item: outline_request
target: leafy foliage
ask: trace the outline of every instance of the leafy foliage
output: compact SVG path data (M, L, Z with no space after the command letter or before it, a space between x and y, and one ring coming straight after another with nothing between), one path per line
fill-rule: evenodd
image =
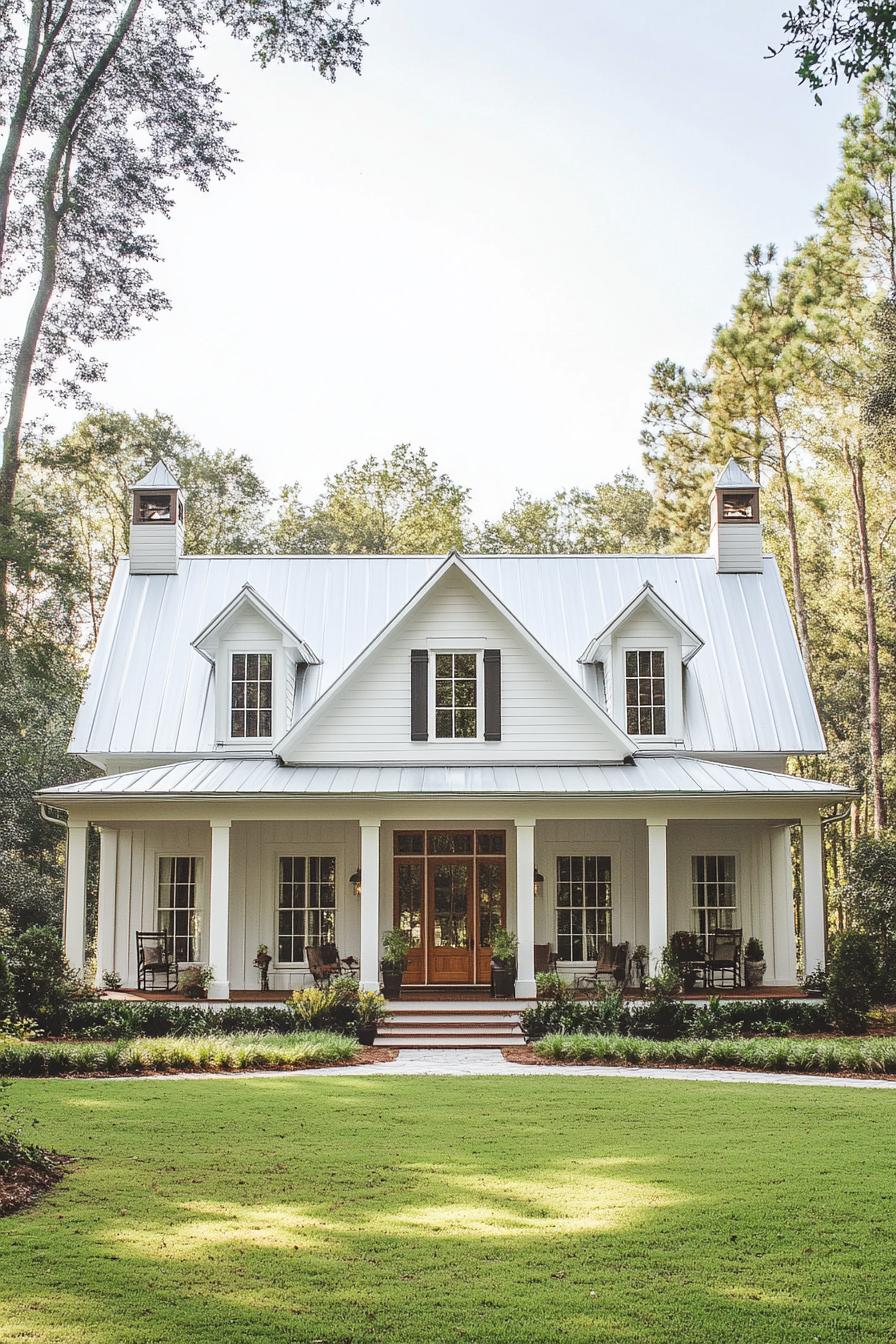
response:
M858 931L847 931L838 938L829 969L827 1002L830 1015L837 1026L846 1031L865 1031L868 1014L876 1002L880 983L880 959L873 938Z
M55 1035L63 1030L70 1007L84 992L81 983L67 962L61 940L52 928L36 926L27 930L11 943L8 957L10 977L16 1010L20 1017L34 1020L42 1030Z

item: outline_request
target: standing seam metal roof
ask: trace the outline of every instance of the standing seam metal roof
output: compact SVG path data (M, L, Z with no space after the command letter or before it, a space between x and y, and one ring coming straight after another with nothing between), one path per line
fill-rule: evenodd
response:
M125 559L117 569L70 748L77 753L101 755L200 754L214 750L213 670L190 642L248 583L317 654L321 665L308 667L302 679L299 712L305 712L443 562L445 556L184 556L176 575L131 575ZM767 556L761 574L717 574L711 556L464 556L465 562L585 690L592 684L578 659L582 650L649 581L660 596L705 642L684 673L685 749L695 752L800 753L824 751L823 738L777 567Z

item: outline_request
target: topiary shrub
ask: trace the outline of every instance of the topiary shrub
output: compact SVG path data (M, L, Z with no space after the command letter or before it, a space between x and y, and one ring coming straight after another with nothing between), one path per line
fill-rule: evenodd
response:
M829 969L827 1003L831 1017L836 1026L847 1032L862 1032L866 1029L868 1013L877 1000L881 976L880 957L874 940L867 934L856 931L850 931L841 935L837 942Z

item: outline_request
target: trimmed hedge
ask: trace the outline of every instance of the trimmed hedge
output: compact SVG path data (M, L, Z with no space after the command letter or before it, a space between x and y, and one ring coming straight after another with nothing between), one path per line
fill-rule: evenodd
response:
M0 1038L0 1074L12 1076L52 1076L68 1074L109 1074L182 1071L237 1071L251 1069L295 1067L307 1064L337 1064L351 1061L359 1050L357 1042L348 1037L325 1032L309 1032L301 1034L147 1038L101 1042L47 1042Z
M292 1005L288 1003L254 1007L231 1005L218 1009L199 1004L182 1006L169 1002L110 1000L92 996L82 996L70 1001L60 1030L56 1034L81 1040L126 1039L140 1037L198 1037L260 1032L290 1035L304 1029Z
M542 1000L521 1014L521 1025L527 1040L535 1041L552 1034L606 1034L668 1040L686 1036L711 1016L720 1036L734 1032L759 1033L784 1029L798 1035L829 1030L833 1024L825 1000L792 1000L776 999L711 1001L711 1015L705 1005L676 999L659 998L642 1002L623 1001L617 993L609 993L602 999L566 1002L549 999Z
M896 1038L834 1038L827 1040L801 1040L797 1038L773 1038L660 1041L621 1035L554 1034L539 1041L533 1047L538 1057L558 1062L645 1065L686 1065L704 1067L733 1067L770 1072L896 1074Z

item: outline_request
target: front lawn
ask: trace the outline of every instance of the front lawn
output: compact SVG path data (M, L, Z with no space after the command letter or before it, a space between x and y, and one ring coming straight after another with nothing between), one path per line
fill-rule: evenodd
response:
M892 1229L896 1220L896 1132L893 1095L855 1090L554 1077L533 1078L364 1077L177 1080L29 1080L13 1084L12 1103L40 1117L39 1142L80 1159L37 1209L0 1222L0 1340L46 1344L250 1344L323 1341L327 1344L594 1341L805 1344L809 1341L889 1342L895 1313Z

